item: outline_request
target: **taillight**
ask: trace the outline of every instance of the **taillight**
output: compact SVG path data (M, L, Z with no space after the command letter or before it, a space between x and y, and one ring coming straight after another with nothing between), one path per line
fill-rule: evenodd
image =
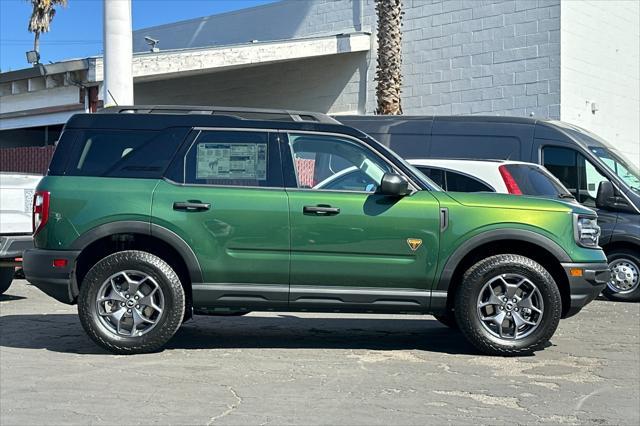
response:
M50 194L48 191L36 191L34 196L32 220L33 230L34 237L46 224L48 220L49 216Z
M519 187L517 183L505 165L502 165L498 167L500 173L507 188L509 194L518 195L522 195L522 192Z

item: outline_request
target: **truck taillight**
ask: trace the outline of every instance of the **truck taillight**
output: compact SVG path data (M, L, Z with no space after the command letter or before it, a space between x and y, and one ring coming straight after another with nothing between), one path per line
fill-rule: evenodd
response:
M505 165L502 165L498 168L509 194L518 195L522 195L522 192L517 183Z
M33 229L33 234L34 236L44 227L48 220L49 215L50 195L49 191L36 191L35 195L34 195L32 219Z

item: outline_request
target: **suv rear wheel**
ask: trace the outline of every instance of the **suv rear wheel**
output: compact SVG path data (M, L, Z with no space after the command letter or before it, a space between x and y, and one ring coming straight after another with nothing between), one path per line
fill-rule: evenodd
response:
M608 253L608 258L609 264L612 274L611 280L607 283L607 287L603 290L603 294L610 300L633 302L640 301L640 254L636 251L625 249L619 249Z
M158 257L149 253L140 251L123 251L108 256L94 265L83 280L78 301L78 310L82 325L91 338L99 345L114 353L123 354L152 352L159 349L168 342L182 323L185 306L184 290L176 273L168 264Z
M495 355L510 356L528 354L543 348L554 333L559 323L562 307L560 292L553 278L540 264L524 256L509 254L503 254L487 258L475 264L465 273L455 301L455 312L458 324L461 330L471 343L484 353Z

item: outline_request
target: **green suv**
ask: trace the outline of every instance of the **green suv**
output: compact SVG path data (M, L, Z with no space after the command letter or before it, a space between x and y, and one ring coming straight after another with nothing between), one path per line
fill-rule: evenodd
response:
M252 311L282 311L432 314L444 324L458 328L482 353L517 356L544 348L563 317L572 316L599 294L609 277L605 254L598 246L599 228L593 211L570 202L496 194L447 193L374 139L321 114L270 110L135 106L106 109L102 113L74 115L66 125L45 178L38 184L33 211L35 248L24 253L24 273L30 282L61 302L78 305L80 321L92 340L116 354L158 351L192 315L239 315ZM328 190L317 185L351 166L361 171Z

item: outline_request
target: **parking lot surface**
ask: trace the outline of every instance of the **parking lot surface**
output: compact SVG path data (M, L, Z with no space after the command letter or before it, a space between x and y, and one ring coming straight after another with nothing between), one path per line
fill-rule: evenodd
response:
M116 357L101 350L85 335L76 314L76 308L58 303L19 279L0 300L0 425L24 424L391 424L528 424L532 423L597 424L640 424L640 305L595 301L576 317L562 321L549 347L531 357L501 358L479 355L460 334L442 326L431 317L397 316L253 313L245 317L197 317L181 328L166 350L155 354Z

